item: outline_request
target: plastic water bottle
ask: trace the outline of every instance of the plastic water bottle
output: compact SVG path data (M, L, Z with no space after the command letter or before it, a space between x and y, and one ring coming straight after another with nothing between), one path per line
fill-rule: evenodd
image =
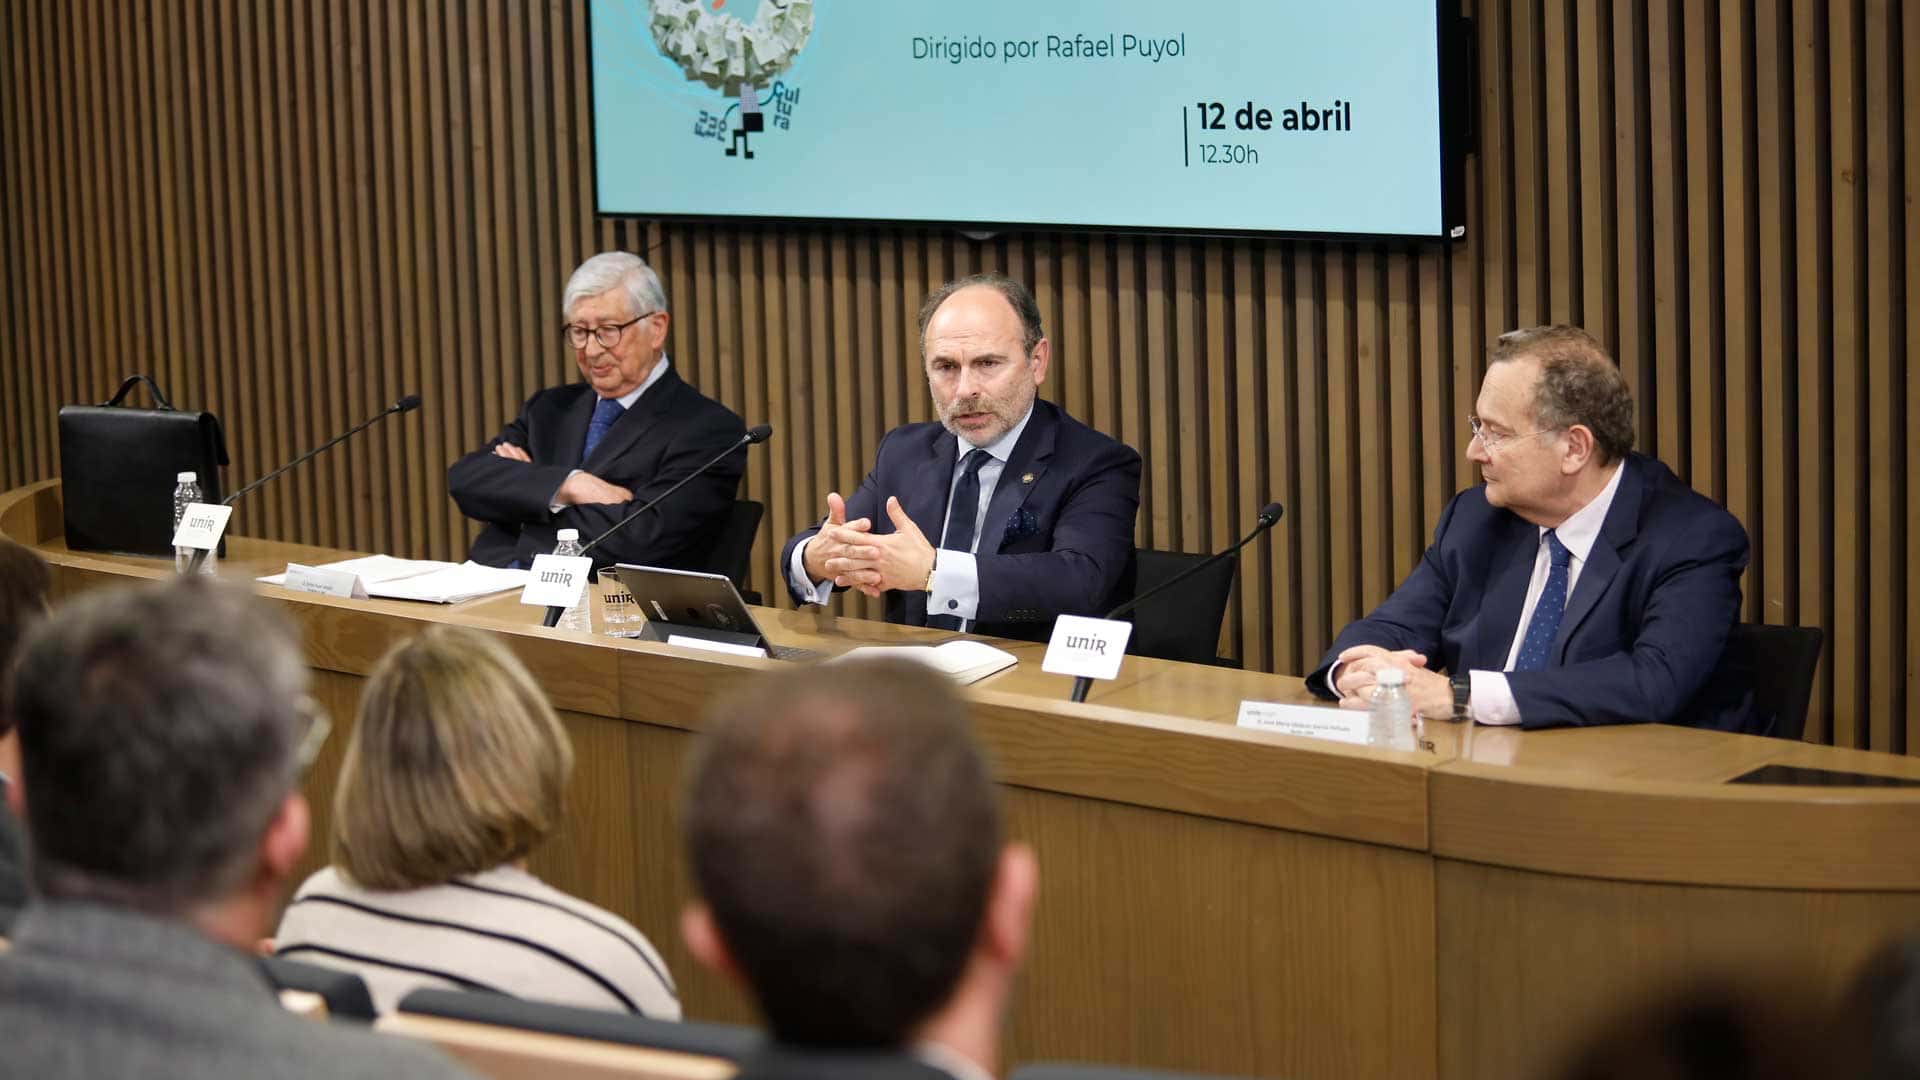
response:
M556 625L559 629L588 633L592 633L592 622L587 589L582 589L576 602L565 611ZM557 531L557 544L553 552L555 556L576 557L583 553L576 529L568 528Z
M1371 699L1368 744L1393 749L1412 749L1414 745L1412 726L1412 705L1404 686L1405 676L1403 670L1396 668L1385 668L1379 671Z
M203 494L197 482L197 474L191 470L177 473L175 490L173 496L173 527L177 531L189 504L203 502ZM186 573L197 549L189 547L176 547L176 573ZM210 551L201 565L200 573L210 575L214 573L214 552Z

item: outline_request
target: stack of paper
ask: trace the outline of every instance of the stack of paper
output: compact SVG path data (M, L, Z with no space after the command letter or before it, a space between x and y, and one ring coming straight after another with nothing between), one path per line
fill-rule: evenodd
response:
M470 561L462 564L431 560L405 560L385 555L374 555L324 564L320 568L352 573L359 577L370 596L442 603L453 603L524 587L529 571L486 567ZM285 585L285 573L258 578L264 584Z
M956 639L937 646L863 646L848 651L835 659L842 661L860 658L884 657L906 659L925 664L945 674L963 685L978 681L1016 664L1017 657L1006 651L976 640Z

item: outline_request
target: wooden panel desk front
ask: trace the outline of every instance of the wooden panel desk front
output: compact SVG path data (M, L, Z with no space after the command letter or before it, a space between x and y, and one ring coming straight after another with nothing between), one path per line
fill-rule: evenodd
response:
M1920 778L1920 761L1660 726L1531 733L1431 725L1429 752L1391 753L1239 730L1231 725L1241 699L1303 700L1298 678L1132 659L1083 706L1066 701L1070 680L1039 671L1040 645L1006 643L1022 663L970 689L976 730L1002 779L1011 833L1036 847L1043 870L1031 961L1010 1021L1008 1059L1069 1058L1270 1077L1515 1076L1534 1070L1620 993L1677 972L1728 964L1792 967L1837 985L1884 936L1920 922L1920 861L1908 856L1920 826L1920 791L1725 786L1722 781L1767 762ZM707 703L775 663L544 629L511 595L444 607L393 601L345 601L262 587L301 625L318 695L340 725L306 784L317 824L307 868L323 863L331 792L362 679L388 646L436 620L485 627L508 641L561 710L579 752L568 823L533 861L541 876L633 920L668 956L690 1018L750 1020L743 996L696 968L675 930L690 884L677 829L679 773ZM172 572L167 562L66 552L61 539L57 481L0 495L0 532L36 547L54 564L60 592ZM756 609L775 640L836 653L857 644L927 640L937 633L802 612ZM236 537L221 573L242 578L352 554Z

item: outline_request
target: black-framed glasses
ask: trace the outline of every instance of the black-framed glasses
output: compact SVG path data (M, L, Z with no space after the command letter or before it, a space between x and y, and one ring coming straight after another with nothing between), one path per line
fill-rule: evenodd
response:
M330 732L332 725L331 719L324 707L310 695L302 695L295 704L297 718L303 728L295 755L298 772L303 775L308 771L316 759Z
M637 316L623 323L602 325L597 327L588 327L570 323L563 327L563 335L570 345L577 350L586 348L589 340L596 340L604 349L610 349L617 345L626 329L644 320L660 314L658 310Z
M1503 435L1495 433L1486 428L1477 415L1469 415L1468 422L1472 438L1479 439L1483 448L1490 454L1497 453L1502 447L1522 439L1559 431L1555 428L1541 429L1523 434Z

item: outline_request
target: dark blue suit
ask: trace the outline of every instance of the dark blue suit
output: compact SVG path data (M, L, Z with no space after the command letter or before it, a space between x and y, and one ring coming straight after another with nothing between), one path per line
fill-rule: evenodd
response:
M1570 597L1545 670L1507 673L1524 728L1660 721L1734 731L1746 729L1750 712L1747 689L1714 675L1730 628L1740 615L1740 577L1748 556L1747 532L1726 510L1688 488L1660 461L1630 453L1607 516ZM1487 502L1483 484L1455 495L1441 515L1432 543L1408 579L1372 613L1344 629L1307 686L1328 698L1327 671L1342 650L1362 643L1425 654L1431 670L1502 670L1515 635L1539 546L1539 527Z
M1044 640L1057 614L1101 615L1130 594L1141 461L1135 450L1072 419L1050 402L1039 399L995 486L976 551L980 599L971 633ZM874 468L847 502L847 519L869 518L877 535L895 531L884 507L887 496L897 496L907 514L934 545L939 544L958 454L958 439L936 422L897 427L881 439ZM925 626L927 592L896 589L885 594L886 619L893 622ZM790 538L782 552L782 569L790 567L795 547L819 531L817 526Z

